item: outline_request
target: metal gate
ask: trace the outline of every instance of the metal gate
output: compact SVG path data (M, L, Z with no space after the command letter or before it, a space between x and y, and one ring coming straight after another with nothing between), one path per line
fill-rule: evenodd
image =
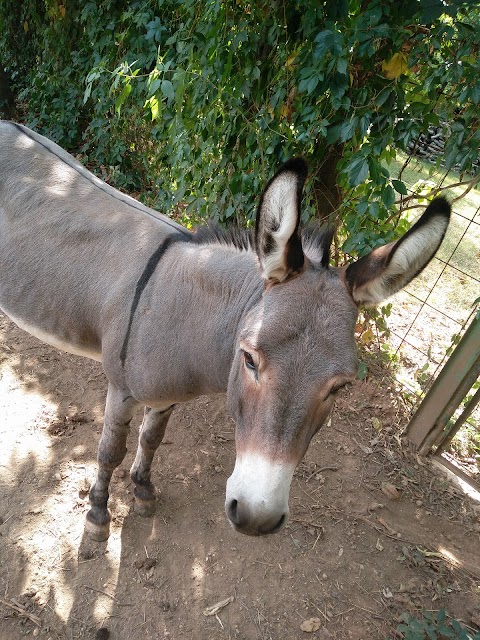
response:
M407 428L407 438L417 446L420 455L432 455L441 459L441 463L450 468L456 474L480 490L480 485L463 471L441 456L449 446L454 436L469 417L480 400L480 387L465 406L457 420L452 418L480 375L480 312L477 312L462 338L430 388L416 411Z

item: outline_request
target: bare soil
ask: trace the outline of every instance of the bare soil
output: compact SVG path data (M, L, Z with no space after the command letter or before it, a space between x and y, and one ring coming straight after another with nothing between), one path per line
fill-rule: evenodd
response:
M156 461L153 478L161 494L155 517L143 519L133 512L129 469L133 460L140 414L131 432L127 457L114 476L111 488L112 533L108 543L94 543L82 533L89 485L94 476L96 451L101 429L106 382L99 364L59 352L39 342L0 317L0 640L14 640L28 636L50 639L95 638L99 640L189 639L298 640L303 638L371 640L403 637L396 630L401 613L444 609L474 630L480 622L480 509L427 463L417 458L399 435L406 424L406 413L396 389L381 368L366 381L355 383L338 401L330 421L316 437L293 479L290 502L292 519L281 533L263 538L247 538L231 530L223 510L225 483L235 464L234 425L226 410L224 397L203 398L175 409Z

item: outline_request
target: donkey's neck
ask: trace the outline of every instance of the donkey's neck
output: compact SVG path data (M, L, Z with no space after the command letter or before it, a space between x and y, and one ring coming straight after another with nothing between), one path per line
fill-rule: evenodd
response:
M215 352L219 379L226 388L239 330L247 313L260 301L263 289L263 281L260 275L256 256L253 251L241 250L229 245L214 244L189 247L185 250L189 258L182 262L182 286L189 290L191 311L196 315L197 339L204 341L211 354Z
M160 262L142 296L136 316L126 363L128 380L132 387L139 383L147 397L169 397L173 402L207 393L226 391L238 333L245 316L261 299L263 284L253 252L221 244L204 245L186 242L179 242L172 245ZM144 376L140 362L152 363ZM137 382L132 381L133 374Z

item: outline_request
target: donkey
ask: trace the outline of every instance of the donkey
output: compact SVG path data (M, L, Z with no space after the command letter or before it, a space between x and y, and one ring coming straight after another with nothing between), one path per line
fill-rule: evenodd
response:
M354 331L359 305L379 303L405 286L426 266L440 246L449 222L450 206L443 198L433 200L417 223L400 239L385 245L343 268L329 267L330 232L318 230L309 234L300 231L302 189L308 172L304 160L295 158L283 165L266 186L260 198L254 235L234 235L203 228L194 233L102 182L57 145L20 124L0 122L0 308L22 329L58 348L102 362L108 383L104 423L98 451L98 474L91 488L86 530L94 540L105 540L109 534L108 488L112 473L124 458L130 421L138 406L146 407L131 475L134 486L135 507L142 516L154 513L157 493L151 481L151 465L175 404L203 395L226 391L229 409L236 423L236 463L226 486L225 512L236 531L253 536L278 532L286 522L291 479L312 438L330 413L336 393L356 376Z

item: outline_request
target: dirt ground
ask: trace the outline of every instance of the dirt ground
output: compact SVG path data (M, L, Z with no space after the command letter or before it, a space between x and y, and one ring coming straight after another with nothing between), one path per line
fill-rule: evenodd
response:
M106 382L99 364L59 352L28 336L0 315L0 640L14 640L28 636L54 640L81 638L104 640L184 639L299 640L303 638L371 640L403 637L395 631L401 614L443 609L475 630L480 623L480 508L431 467L417 459L398 435L405 426L405 409L391 382L381 369L364 382L357 382L339 399L330 421L316 437L293 479L290 501L292 519L281 533L264 538L249 538L233 532L223 511L225 483L234 466L234 425L226 410L224 397L203 398L175 409L155 464L153 478L161 494L155 517L143 519L133 512L129 468L133 459L140 415L131 429L127 458L114 475L111 489L112 533L108 543L94 543L83 535L88 489L95 472L96 450L101 429Z

